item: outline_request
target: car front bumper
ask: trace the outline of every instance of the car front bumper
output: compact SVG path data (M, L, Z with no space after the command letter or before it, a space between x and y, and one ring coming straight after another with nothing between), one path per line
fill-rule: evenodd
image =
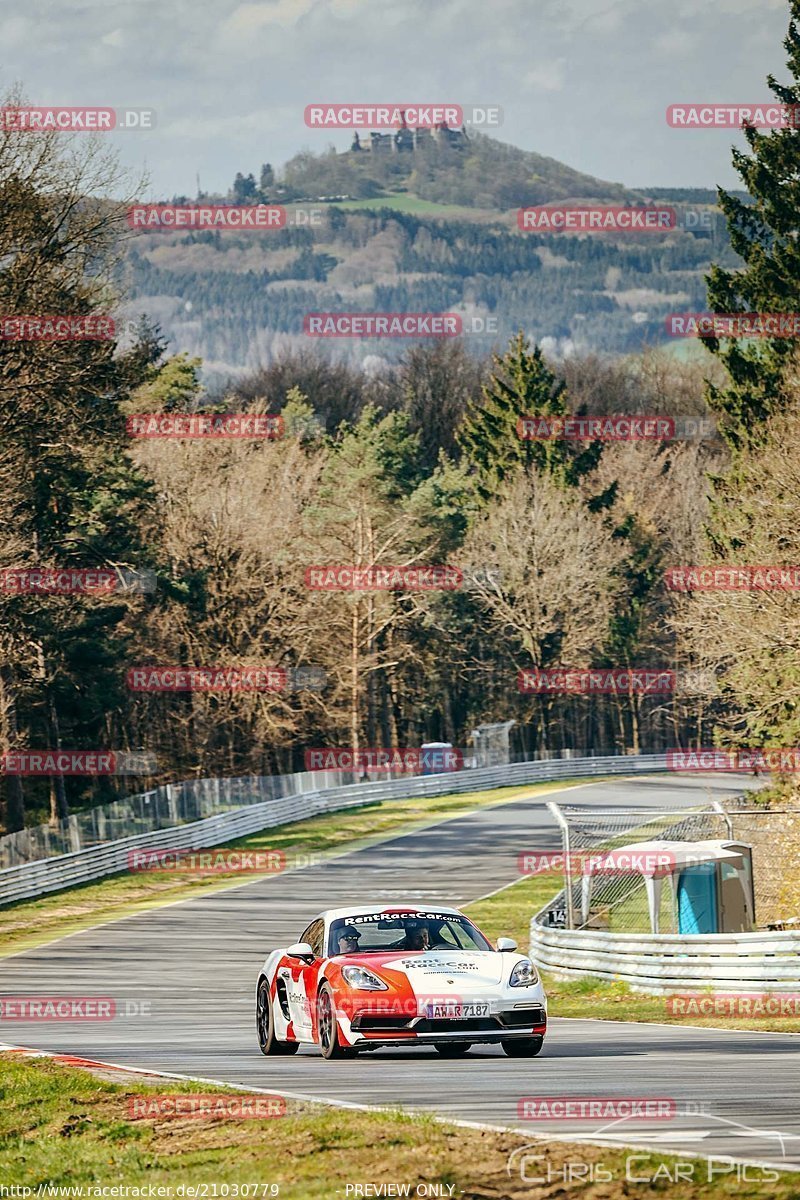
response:
M379 1015L366 1010L356 1013L351 1021L348 1041L352 1045L392 1045L430 1043L449 1041L467 1041L475 1043L498 1043L505 1040L545 1036L547 1025L546 1010L543 1005L536 1003L502 1008L484 1017L458 1018L431 1018L422 1014L409 1017Z

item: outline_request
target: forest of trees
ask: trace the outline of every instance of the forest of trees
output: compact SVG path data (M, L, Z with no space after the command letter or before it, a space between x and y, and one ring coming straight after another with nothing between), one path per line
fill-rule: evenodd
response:
M390 369L374 375L306 350L287 354L212 395L204 391L197 359L167 353L158 329L144 324L128 350L107 341L3 341L0 356L0 562L4 568L111 568L154 572L153 592L22 594L0 587L0 752L27 747L148 751L157 757L157 774L136 780L7 777L1 782L4 830L168 779L300 770L305 749L317 746L413 746L439 739L464 747L477 723L514 719L515 752L630 751L710 744L792 746L800 732L800 629L795 592L675 592L665 588L664 571L675 565L799 563L800 359L792 340L708 341L707 360L684 363L654 350L623 358L584 354L554 364L525 333L515 333L492 359L471 354L458 339L409 345ZM107 158L54 134L0 133L0 302L5 313L103 314L118 280L126 201L90 200L123 192ZM795 235L800 187L798 134L792 130L747 134L749 147L735 162L753 203L720 193L737 259L712 268L707 302L714 311L800 311L800 249ZM600 443L522 441L516 425L521 416L620 413L714 416L720 436ZM325 687L254 693L135 693L125 683L130 667L145 665L321 667ZM702 684L671 695L526 695L517 690L521 668L656 667L696 673ZM451 565L471 573L471 587L449 591L313 591L304 575L311 564ZM132 440L125 429L132 413L282 413L282 439ZM463 231L441 237L442 276L463 257ZM800 35L793 22L787 42L793 79L800 80ZM777 96L797 104L799 91L772 83ZM474 254L494 254L492 241L475 241ZM413 265L420 231L402 251ZM520 280L536 269L518 262Z
M76 531L57 547L37 539L37 553L8 547L5 562L80 565L106 563L156 570L159 588L153 595L3 597L8 653L3 679L7 745L111 746L152 752L160 764L158 780L213 774L272 773L302 768L304 748L316 746L417 746L430 739L463 745L478 722L515 719L518 750L529 753L570 747L612 751L694 743L710 737L715 707L710 697L536 697L518 693L517 672L527 666L631 665L670 668L694 662L672 627L687 597L667 597L659 585L658 565L697 559L706 504L705 472L725 461L718 442L629 443L578 456L576 471L565 470L557 448L519 442L517 414L572 406L576 411L635 410L646 396L646 411L702 411L702 375L654 354L616 367L594 359L570 363L565 392L541 356L518 338L495 364L476 362L457 341L413 347L395 374L377 381L310 356L278 362L217 402L218 411L282 411L287 436L272 442L143 440L123 450L125 413L207 410L194 363L183 356L158 361L155 343L125 370L147 375L117 399L115 450L103 459L91 452L92 478L68 461L49 477L43 510L59 487L62 527ZM328 680L324 689L273 694L134 694L125 689L128 668L145 665L322 667ZM304 583L308 564L450 564L478 575L472 589L452 592L313 592ZM65 780L69 803L108 798L111 781ZM82 419L96 428L96 414L73 411L70 437L84 459ZM40 813L47 799L44 783L25 780L29 812ZM18 490L17 512L45 522L34 497ZM20 476L17 462L4 462L5 485ZM111 501L126 499L113 524Z
M704 209L709 226L617 237L522 232L501 222L480 222L391 211L368 212L321 206L316 227L288 227L262 236L213 232L144 235L130 245L125 274L133 302L156 312L172 344L204 359L207 375L223 378L289 349L299 349L304 341L303 318L308 311L454 311L491 319L490 332L467 339L478 356L505 345L520 327L536 342L549 337L558 347L623 353L666 342L665 319L670 312L705 309L705 274L712 258L728 268L737 264L718 209ZM367 339L338 343L327 352L356 366L366 357L400 358L401 343ZM680 223L687 210L676 203Z

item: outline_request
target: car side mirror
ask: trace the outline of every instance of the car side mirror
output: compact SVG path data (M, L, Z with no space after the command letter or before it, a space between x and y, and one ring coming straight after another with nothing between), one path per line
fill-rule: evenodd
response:
M501 937L497 939L496 948L498 952L510 952L518 950L517 943L514 939L506 937Z
M290 957L308 961L313 961L315 957L314 951L309 943L299 942L287 948L286 954Z

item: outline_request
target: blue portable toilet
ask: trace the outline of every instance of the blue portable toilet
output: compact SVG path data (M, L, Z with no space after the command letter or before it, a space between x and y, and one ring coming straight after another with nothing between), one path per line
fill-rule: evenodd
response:
M755 906L752 861L752 847L743 843L719 842L706 844L710 851L716 844L717 852L712 860L680 867L675 877L675 891L677 903L679 934L709 934L751 931L755 925Z
M451 743L437 742L424 744L420 747L422 752L421 775L429 775L454 770L455 757L452 752L453 748Z
M600 851L584 865L581 905L582 924L586 925L590 918L593 878L603 874L641 874L645 886L652 932L658 933L663 882L669 879L673 892L679 934L701 935L752 931L755 927L755 908L752 860L752 848L747 844L724 841L681 841L652 840ZM626 869L620 869L624 859L630 864Z
M712 861L685 867L676 875L676 892L678 919L678 930L680 934L709 934L718 932L717 863Z

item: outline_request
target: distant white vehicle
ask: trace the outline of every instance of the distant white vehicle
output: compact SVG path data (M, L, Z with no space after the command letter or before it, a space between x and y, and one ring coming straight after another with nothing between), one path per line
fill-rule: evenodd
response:
M509 1057L530 1057L540 1053L546 1032L547 1014L545 993L536 968L510 938L498 938L496 949L467 917L454 908L413 904L385 906L366 905L326 910L309 923L296 944L273 951L264 962L257 984L256 1024L260 1048L265 1055L294 1054L301 1045L318 1046L326 1059L340 1058L380 1047L432 1045L443 1057L460 1057L474 1044L500 1044Z

